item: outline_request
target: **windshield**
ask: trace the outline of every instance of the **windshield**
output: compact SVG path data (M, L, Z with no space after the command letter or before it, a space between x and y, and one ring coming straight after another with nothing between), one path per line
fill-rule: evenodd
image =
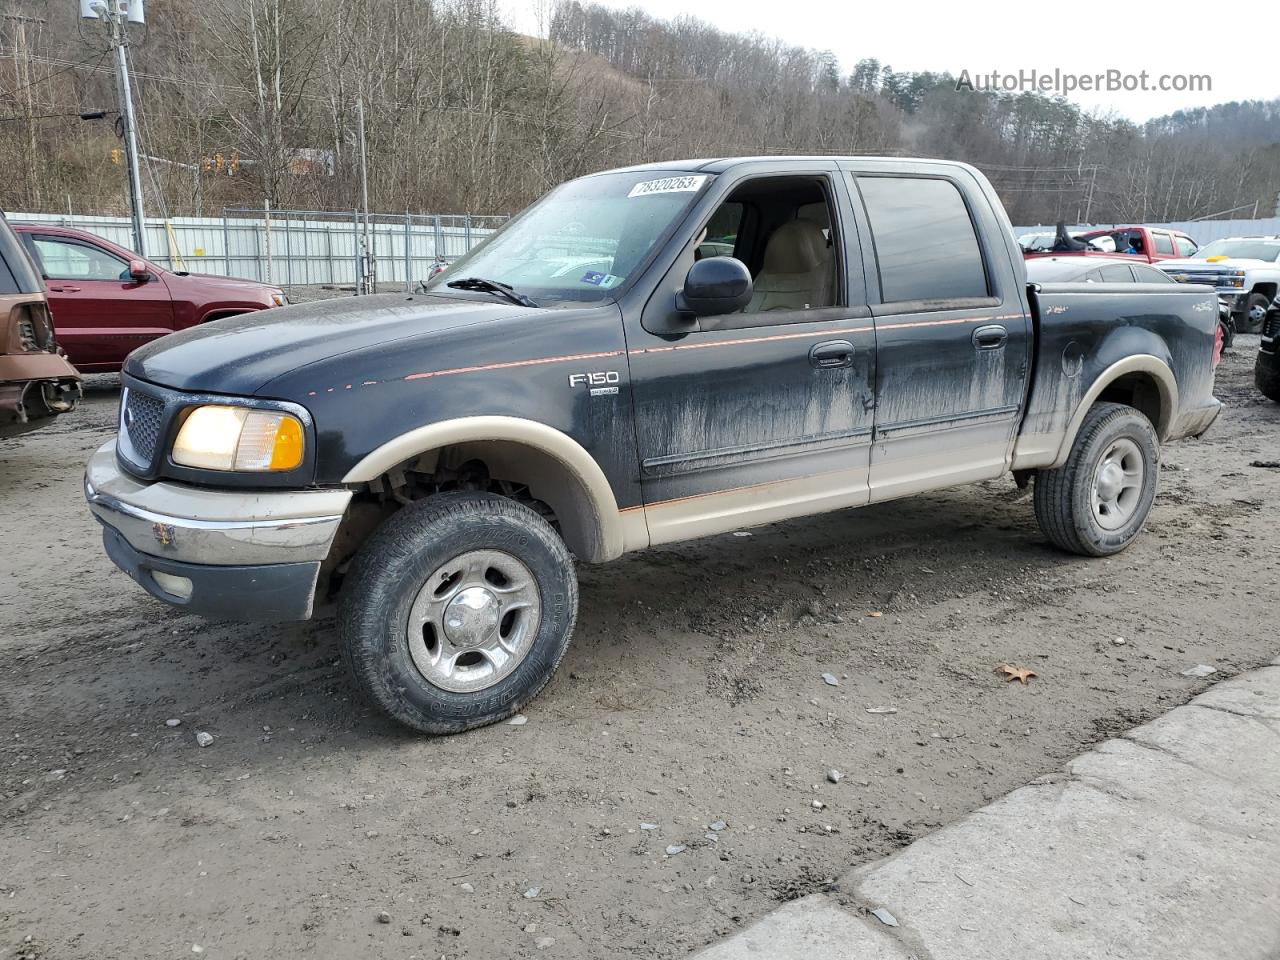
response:
M516 217L484 242L428 282L425 289L444 292L450 282L472 277L503 283L536 300L600 301L611 299L712 178L708 175L650 172L606 174L564 183Z
M1212 257L1226 257L1238 259L1256 259L1275 262L1280 254L1280 239L1266 239L1252 240L1245 239L1241 240L1216 240L1199 249L1195 255L1196 260Z

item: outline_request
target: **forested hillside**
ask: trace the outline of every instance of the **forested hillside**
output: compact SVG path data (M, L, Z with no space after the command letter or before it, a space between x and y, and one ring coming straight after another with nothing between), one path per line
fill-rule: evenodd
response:
M1173 114L1140 126L1044 97L958 92L949 74L897 72L874 59L874 38L868 38L866 60L842 65L829 52L791 47L765 36L729 34L687 17L664 23L637 11L564 1L543 10L541 40L517 35L503 21L493 0L147 0L148 28L135 30L131 53L141 114L149 213L217 213L226 205L351 209L359 197L356 102L365 102L371 209L385 211L501 213L512 212L559 180L605 167L677 157L769 153L911 154L962 159L978 165L996 184L1015 222L1186 219L1255 203L1269 216L1280 186L1280 101L1237 103ZM113 161L114 120L82 121L72 113L115 106L111 65L99 24L79 21L72 0L9 0L0 65L0 160L11 175L0 182L0 203L7 209L113 213L125 210L124 168Z

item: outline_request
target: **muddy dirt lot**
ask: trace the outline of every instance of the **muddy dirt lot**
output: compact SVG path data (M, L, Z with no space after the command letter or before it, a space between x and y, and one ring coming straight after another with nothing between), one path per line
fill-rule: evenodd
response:
M1243 337L1220 369L1218 393L1229 407L1207 437L1167 448L1159 497L1146 534L1130 552L1102 562L1061 555L1042 542L1026 494L1005 481L663 549L583 571L580 629L557 677L527 712L528 721L431 741L406 734L357 703L337 656L330 614L308 625L262 628L186 617L147 597L106 561L79 492L82 462L111 433L118 393L113 378L96 378L84 408L51 429L0 445L0 658L0 955L46 958L321 958L680 957L854 865L883 855L1058 765L1090 743L1178 705L1206 684L1179 674L1199 663L1232 675L1280 653L1274 605L1280 554L1280 470L1249 466L1280 455L1280 408L1253 392L1250 367L1258 339ZM1027 687L1003 682L992 670L1006 661L1037 672Z

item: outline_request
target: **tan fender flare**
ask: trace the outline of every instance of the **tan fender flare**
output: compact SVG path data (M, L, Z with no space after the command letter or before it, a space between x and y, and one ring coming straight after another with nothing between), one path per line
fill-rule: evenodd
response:
M1162 442L1169 436L1179 408L1179 396L1177 382L1171 369L1164 360L1149 354L1137 354L1118 361L1105 369L1095 380L1077 406L1069 422L1052 467L1058 467L1065 463L1081 425L1089 409L1098 399L1105 389L1123 376L1138 373L1149 375L1159 390L1161 415L1158 423L1154 424L1158 436Z
M555 463L564 476L550 479L571 481L573 489L560 486L559 497L572 497L574 530L566 530L566 540L578 540L570 545L585 561L598 562L614 559L626 551L649 545L647 530L644 525L643 510L620 512L610 483L590 453L570 436L543 423L516 417L487 415L458 418L426 425L396 437L369 453L345 475L342 482L350 484L369 482L396 466L435 450L461 444L509 444L529 449L531 460ZM562 524L569 519L557 508Z

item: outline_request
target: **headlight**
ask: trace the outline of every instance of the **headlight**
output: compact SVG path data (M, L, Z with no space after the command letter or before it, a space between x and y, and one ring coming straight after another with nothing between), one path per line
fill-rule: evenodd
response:
M304 433L301 422L290 414L278 411L219 405L199 406L189 414L175 439L171 455L174 462L184 466L223 471L283 471L295 469L303 463Z
M282 306L287 305L288 301L286 295L281 291L272 291L272 299L275 306Z
M1243 271L1223 275L1224 285L1235 287L1243 287L1245 275Z

